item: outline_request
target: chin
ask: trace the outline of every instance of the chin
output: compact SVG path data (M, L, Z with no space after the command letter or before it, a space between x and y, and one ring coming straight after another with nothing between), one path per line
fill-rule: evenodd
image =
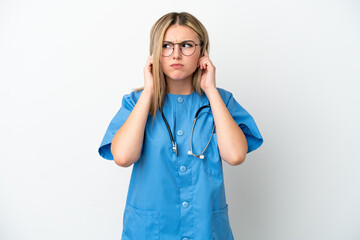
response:
M167 74L165 73L166 76L171 79L178 81L186 79L192 75L194 73L189 74L179 73L178 74L174 73Z
M174 80L181 80L186 78L186 76L182 75L169 75L170 78Z
M175 81L181 81L188 78L188 76L177 76L179 77L175 76L169 76L167 77Z

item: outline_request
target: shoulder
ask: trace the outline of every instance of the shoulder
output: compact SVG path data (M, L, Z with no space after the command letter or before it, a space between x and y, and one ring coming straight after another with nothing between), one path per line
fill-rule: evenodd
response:
M132 102L136 102L135 103L138 101L143 90L138 91L134 90L132 92L125 94L123 98L124 98L124 100Z
M138 91L134 90L129 93L125 94L123 98L127 100L133 101L137 102L140 97L141 94L143 90Z
M134 107L140 97L140 96L142 92L142 90L138 91L134 90L132 92L128 93L123 96L122 104L126 106L127 105L131 107Z
M229 100L233 97L232 93L224 89L220 88L217 87L217 89L221 97L225 104L227 104Z

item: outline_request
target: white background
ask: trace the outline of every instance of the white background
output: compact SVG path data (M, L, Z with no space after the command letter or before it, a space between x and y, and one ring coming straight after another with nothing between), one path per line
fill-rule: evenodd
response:
M171 11L187 11L193 14L207 27L210 38L210 58L216 67L217 86L231 91L240 104L253 116L264 139L264 144L257 150L249 154L245 162L235 168L223 162L230 221L236 239L253 240L360 240L360 156L359 152L360 116L360 2L353 0L323 0L301 1L289 0L221 1L89 1L81 0L49 1L43 0L23 1L0 0L0 94L1 98L0 207L0 240L120 239L122 228L122 217L132 168L120 168L113 162L102 159L97 151L108 124L120 107L122 96L135 88L143 85L143 70L149 51L149 36L151 27L158 18Z

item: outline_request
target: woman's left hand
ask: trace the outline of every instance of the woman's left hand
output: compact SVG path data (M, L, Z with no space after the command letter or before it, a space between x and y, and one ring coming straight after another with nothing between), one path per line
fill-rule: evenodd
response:
M201 87L204 91L205 92L210 89L216 88L215 77L215 71L216 69L209 58L206 48L205 51L204 56L199 59L199 63L198 68L199 66L201 70L202 68L202 72L200 81L200 85Z

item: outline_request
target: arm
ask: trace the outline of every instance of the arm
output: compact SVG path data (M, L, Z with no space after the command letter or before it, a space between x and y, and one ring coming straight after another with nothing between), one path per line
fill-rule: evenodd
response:
M200 58L198 66L203 70L201 77L201 87L204 91L209 100L214 118L215 123L216 127L217 135L218 146L220 151L220 155L223 160L234 166L241 164L245 160L248 149L247 141L245 136L241 129L234 120L230 114L221 97L216 87L215 82L215 67L209 59L207 51L206 50L204 56Z
M217 89L212 87L205 92L209 100L214 118L215 123L216 127L218 145L222 159L234 166L241 164L245 160L248 148L247 141L245 136L241 129L234 120L230 114L223 101Z
M152 57L150 56L146 64L144 71L145 85L144 89L139 98L134 108L125 122L115 134L111 144L111 152L113 156L115 163L120 166L126 167L130 166L140 158L146 124L149 112L152 96L153 98L153 79L151 71Z
M145 128L150 106L151 98L152 97L150 92L144 90L141 95L137 103L127 119L114 136L111 145L111 152L114 158L115 163L121 166L126 167L130 166L140 158L141 151L142 147Z

